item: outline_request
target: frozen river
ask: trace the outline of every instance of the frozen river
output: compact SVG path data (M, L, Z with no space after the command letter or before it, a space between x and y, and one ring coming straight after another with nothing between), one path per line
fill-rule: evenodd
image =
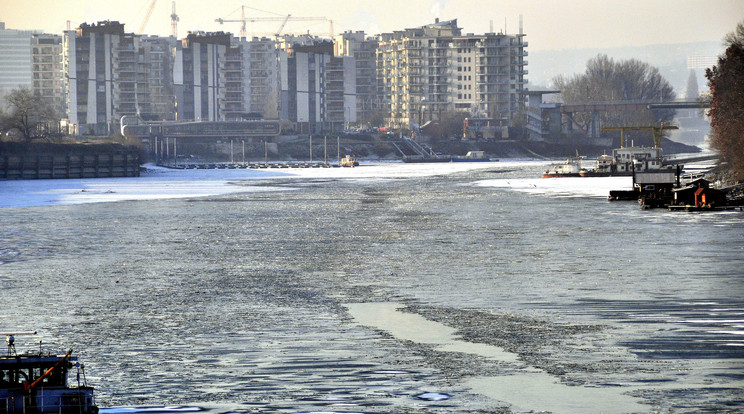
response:
M744 411L744 215L738 211L698 214L643 211L635 203L605 201L608 190L629 188L631 178L539 179L541 161L434 164L373 164L350 169L177 171L151 168L139 179L0 181L0 326L0 330L37 330L48 347L76 349L103 408L184 405L221 412L450 413L550 411L555 413Z

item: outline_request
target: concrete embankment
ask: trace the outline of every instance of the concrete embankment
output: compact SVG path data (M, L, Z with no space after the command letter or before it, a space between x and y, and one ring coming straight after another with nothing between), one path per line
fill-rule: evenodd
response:
M137 148L111 144L105 145L70 145L56 144L23 146L6 144L0 147L0 179L42 179L75 178L130 177L139 176L140 168L140 156Z

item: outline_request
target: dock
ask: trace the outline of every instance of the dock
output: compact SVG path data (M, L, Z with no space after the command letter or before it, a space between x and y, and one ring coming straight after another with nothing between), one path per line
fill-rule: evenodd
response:
M301 168L337 168L341 165L324 162L276 162L274 163L195 163L173 164L157 164L161 167L173 169L278 169Z

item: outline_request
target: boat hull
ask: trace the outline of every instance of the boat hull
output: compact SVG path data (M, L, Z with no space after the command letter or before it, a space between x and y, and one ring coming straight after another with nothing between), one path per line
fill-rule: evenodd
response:
M555 174L549 173L544 173L541 178L554 178L575 177L580 177L582 176L578 173L553 173Z
M451 161L454 162L489 162L492 160L489 158L459 158L453 157Z

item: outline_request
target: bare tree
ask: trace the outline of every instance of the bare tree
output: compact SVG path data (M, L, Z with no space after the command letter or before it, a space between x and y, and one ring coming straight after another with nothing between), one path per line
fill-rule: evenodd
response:
M59 119L53 105L39 96L34 94L32 90L26 87L20 87L7 94L5 98L7 102L8 112L3 116L2 129L7 132L15 130L20 134L24 141L28 142L36 138L44 138L49 136L57 131L56 125Z
M660 74L658 69L644 62L635 59L616 61L606 55L601 54L588 61L585 73L569 77L563 76L557 76L553 81L555 87L561 91L564 102L569 103L614 102L659 102L673 100L675 96L672 86ZM657 112L653 115L647 111L632 113L621 112L604 114L603 121L614 123L632 122L632 123L668 121L675 115L673 110ZM581 116L574 119L581 122ZM588 118L583 121L588 122Z

